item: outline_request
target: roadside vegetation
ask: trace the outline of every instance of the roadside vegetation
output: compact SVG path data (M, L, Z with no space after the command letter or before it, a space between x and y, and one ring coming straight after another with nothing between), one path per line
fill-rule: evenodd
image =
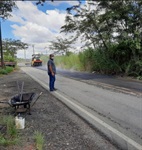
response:
M98 72L102 74L121 75L127 76L136 77L139 79L142 79L142 59L138 59L136 62L134 59L131 59L132 57L130 50L128 52L128 48L127 50L124 54L123 51L120 51L119 48L120 47L125 50L122 44L119 45L114 45L111 47L110 45L109 51L108 49L107 53L102 52L102 50L101 49L97 49L95 50L91 48L87 49L79 54L79 59L82 65L84 70L94 71Z
M78 55L71 53L70 55L60 56L55 56L58 58L55 58L55 61L58 67L62 68L67 69L73 70L84 71L84 68L83 68L80 60L78 56Z
M0 75L7 75L9 73L14 71L14 68L12 67L8 67L8 66L4 68L0 68Z
M24 137L21 137L20 130L16 129L15 120L16 119L12 116L8 115L2 115L4 116L0 116L0 132L1 130L0 135L0 146L9 147L9 146L13 146L15 145L19 147L22 142L22 138ZM39 150L43 150L44 144L44 138L43 134L39 131L35 131L33 135L33 139L35 144L36 149Z
M138 0L132 1L134 0L124 1L114 1L113 3L108 0L104 1L100 0L95 1L97 2L88 2L87 5L80 7L80 4L67 9L68 13L65 19L65 24L61 28L61 32L69 35L72 34L74 35L70 38L69 36L70 41L65 38L64 41L61 37L57 37L56 42L51 42L52 46L49 47L57 53L60 49L62 55L64 51L64 55L61 63L61 59L60 57L61 66L65 65L68 68L71 64L70 59L75 60L71 57L74 55L67 55L67 53L70 50L65 46L71 42L71 44L79 38L80 38L82 43L85 43L82 47L83 50L78 55L79 62L71 62L75 64L75 67L70 67L77 69L76 64L82 68L79 70L91 71L95 71L103 74L122 75L134 77L138 79L142 79L142 34L141 19L142 13L141 9L142 7L142 3ZM64 43L64 47L63 48L62 43ZM61 38L63 40L57 40ZM80 62L80 64L76 63ZM94 8L96 9L89 9Z
M65 20L65 24L61 28L60 33L63 33L68 36L59 35L55 40L50 41L51 45L49 45L48 49L53 50L53 53L60 55L56 57L56 62L59 67L68 69L72 69L82 71L97 72L102 74L106 74L126 76L130 76L138 79L142 79L142 29L141 25L142 7L142 2L138 0L120 1L114 1L113 3L108 0L103 1L101 0L96 0L95 2L91 1L87 1L87 5L81 3L80 0L78 4L66 9L67 11ZM5 39L2 43L3 48L7 56L11 55L13 58L19 48L24 50L28 48L28 44L22 42L18 40ZM4 6L2 2L2 7L5 12L1 12L1 18L5 19L10 17L10 12L16 7L16 3L7 3L9 4ZM82 51L78 54L74 54L70 52L73 48L75 52L77 50L73 46L79 38L81 39L82 45ZM42 0L36 3L37 5L42 3L44 4L45 0ZM43 61L46 62L48 58L43 56ZM1 71L4 72L4 70Z
M3 59L1 59L2 57L0 57L0 71L0 75L5 74L7 74L13 71L15 70L13 69L17 69L17 60L16 56L18 48L19 49L23 49L23 50L27 48L28 46L27 44L22 42L19 40L6 39L2 41L2 50L5 50L3 51L2 51Z
M117 75L123 76L127 76L135 78L139 80L142 80L142 60L138 60L135 64L134 60L131 60L129 56L129 54L124 54L126 55L120 53L114 49L112 48L107 54L107 55L102 52L99 49L95 50L91 49L93 48L88 48L78 54L70 53L70 55L64 55L58 56L58 54L55 58L55 62L58 68L73 70L79 71L94 72L102 74ZM43 59L44 64L46 64L48 59L48 56L42 56L42 61Z
M19 139L17 130L15 126L14 119L14 117L10 116L1 116L0 119L0 125L1 129L0 136L0 145L7 146L11 145L15 145L18 144L18 143L20 139Z
M37 150L43 150L44 142L44 137L42 133L38 131L35 131L34 136L35 141Z

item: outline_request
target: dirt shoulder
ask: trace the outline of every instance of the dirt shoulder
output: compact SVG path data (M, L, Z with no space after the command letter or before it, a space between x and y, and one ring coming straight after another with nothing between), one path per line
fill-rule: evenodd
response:
M25 112L21 114L25 119L25 129L19 130L19 134L21 138L21 142L17 146L13 146L5 147L0 146L0 150L36 150L35 146L35 142L33 137L35 131L40 131L44 135L45 141L44 146L44 150L109 150L116 150L117 148L101 136L90 126L83 120L62 103L49 92L42 87L30 77L20 70L12 73L8 75L0 77L0 100L8 101L12 96L18 93L16 80L20 82L24 81L24 92L34 92L38 94L43 91L43 93L36 103L31 109L31 115ZM0 115L14 115L14 108L6 104L0 104Z

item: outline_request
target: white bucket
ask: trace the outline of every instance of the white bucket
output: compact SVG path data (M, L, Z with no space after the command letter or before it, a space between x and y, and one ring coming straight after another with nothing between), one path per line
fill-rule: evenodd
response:
M25 118L21 117L17 117L16 115L15 120L16 128L19 129L24 129L25 127Z

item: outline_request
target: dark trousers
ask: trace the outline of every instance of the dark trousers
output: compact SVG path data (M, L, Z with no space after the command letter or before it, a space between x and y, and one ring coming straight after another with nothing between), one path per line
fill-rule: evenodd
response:
M55 78L55 74L54 76L50 73L48 73L49 77L49 87L50 91L53 91L54 89Z

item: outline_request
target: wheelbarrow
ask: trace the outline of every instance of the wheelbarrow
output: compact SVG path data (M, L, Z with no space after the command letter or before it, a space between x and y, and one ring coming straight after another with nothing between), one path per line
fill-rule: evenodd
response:
M30 108L31 110L31 108L36 102L42 94L42 91L41 93L37 95L36 93L32 92L30 93L24 93L21 95L22 94L18 94L12 97L10 100L6 101L0 101L0 103L2 103L9 104L10 106L15 108L15 113L17 113L17 111L22 105L22 107L27 109L28 110L28 114L32 115L31 114Z
M18 94L12 97L10 100L6 101L0 101L0 103L2 103L9 104L10 106L15 108L15 113L17 113L17 110L22 106L27 109L30 115L31 115L30 108L31 110L31 106L33 106L42 94L42 92L39 92L41 93L37 95L36 93L32 92L27 93L23 93L24 82L22 82L21 91L20 90L20 86L18 82L17 81L18 90Z

